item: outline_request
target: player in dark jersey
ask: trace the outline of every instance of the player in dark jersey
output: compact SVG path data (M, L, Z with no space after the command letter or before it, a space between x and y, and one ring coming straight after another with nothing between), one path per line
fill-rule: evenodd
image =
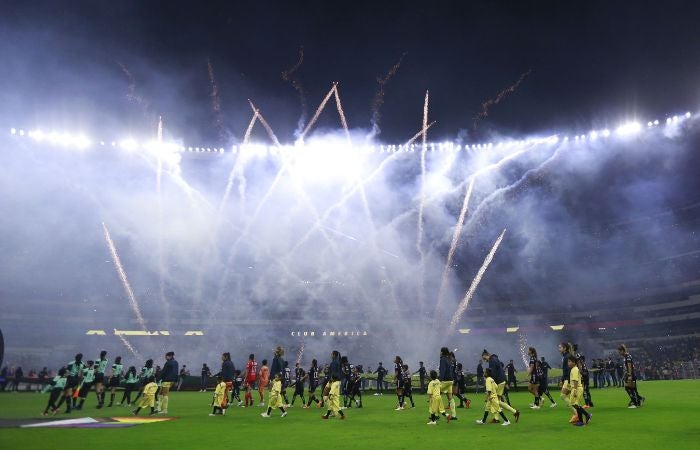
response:
M581 354L578 350L577 344L573 344L572 349L576 358L577 362L577 366L579 369L583 390L583 395L584 403L583 408L586 409L593 407L590 391L590 385L589 372L585 360L585 356Z
M284 361L283 366L284 367L282 379L282 387L281 394L283 398L285 407L289 407L289 401L287 395L286 390L291 384L291 370L288 366L288 361Z
M403 382L403 396L402 401L405 405L405 398L409 399L411 403L411 408L415 408L415 406L412 395L412 378L409 369L408 365L404 364L402 367L402 374L401 374Z
M107 351L103 350L100 354L99 358L94 362L95 368L95 379L94 383L95 391L97 396L98 402L97 408L99 409L103 407L105 398L105 373L108 366Z
M551 407L553 408L557 406L549 391L548 384L549 386L548 379L548 372L551 367L546 361L544 357L541 357L540 366L542 370L542 378L540 384L539 390L540 396L546 395L551 402L550 408Z
M70 413L72 407L75 407L76 400L73 396L74 390L79 386L85 364L82 361L82 353L75 354L75 359L66 366L67 372L67 379L64 391L64 395L57 406L59 408L62 401L66 401L66 413Z
M559 386L561 389L561 398L567 402L570 392L569 383L570 374L570 370L568 364L568 357L572 354L572 350L571 345L567 342L561 342L558 347L560 353L562 357L562 373L561 380Z
M125 404L130 407L132 402L131 397L131 393L139 388L139 377L134 366L130 366L125 375L125 389L121 401L118 405Z
M349 395L348 407L351 408L354 400L356 407L361 408L363 407L362 400L362 393L361 389L362 379L359 366L351 366L350 382L348 383Z
M398 404L397 410L403 409L402 404L402 384L403 384L401 375L402 371L403 362L401 357L397 355L394 360L394 381L396 384L396 392Z
M539 387L541 383L542 375L542 371L540 363L537 356L537 350L533 347L529 347L528 352L529 359L528 368L528 373L529 377L528 384L528 390L534 397L534 403L529 406L533 409L540 409L541 396L539 391Z
M315 392L320 382L320 370L316 359L312 359L312 364L309 370L308 375L308 387L309 399L304 408L309 408L312 401L316 402L317 407L320 407L320 402L315 395Z
M244 378L241 370L235 370L235 376L232 387L231 401L230 402L232 405L234 399L237 400L237 405L242 407L242 403L240 395L241 386L242 386L244 382Z
M123 367L121 363L121 356L117 356L112 367L112 372L108 382L108 386L110 390L110 402L108 407L112 407L116 393L116 390L119 386L122 377Z
M384 377L386 376L387 372L386 368L383 366L382 362L379 362L378 367L375 373L377 376L377 390L374 395L383 395L383 391L385 387Z
M295 365L295 380L294 384L295 390L292 399L290 407L294 405L295 400L298 395L301 399L303 406L306 402L304 395L304 386L307 375L303 368L302 368L298 362Z
M48 403L46 408L42 415L47 416L50 410L52 414L56 414L60 405L56 405L56 400L58 400L62 393L65 387L66 379L67 381L66 374L67 372L65 367L62 367L58 372L57 376L47 385L45 389L50 389L50 395Z
M348 386L350 381L351 370L351 366L347 357L348 356L342 356L340 359L340 387L341 393L343 397L343 407L346 408L348 407L349 392Z
M632 357L627 350L626 346L623 344L618 347L619 354L624 360L624 367L625 371L623 376L624 380L625 389L631 399L627 407L631 409L640 407L644 404L645 398L640 395L637 388L636 377L634 369L634 362Z
M517 391L517 382L516 373L514 365L513 360L510 360L508 364L507 364L505 368L507 376L506 387L509 388L512 386L514 391Z
M466 379L465 375L463 371L463 367L461 363L457 363L455 375L455 379L456 391L455 395L460 401L459 408L470 408L471 401L466 397Z

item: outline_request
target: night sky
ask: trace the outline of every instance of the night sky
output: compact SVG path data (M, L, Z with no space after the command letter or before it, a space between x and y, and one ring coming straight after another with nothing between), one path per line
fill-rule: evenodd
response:
M136 94L148 104L148 118L162 113L173 136L224 144L214 125L206 60L211 61L220 90L222 117L231 141L241 137L251 114L246 99L254 100L283 139L291 142L300 112L299 98L290 84L281 79L281 72L295 64L302 45L305 59L296 74L303 85L312 112L334 80L338 80L350 127L369 129L370 107L381 77L405 54L400 70L385 88L380 140L402 142L419 129L424 91L431 90L431 118L438 121L431 137L477 139L490 129L509 134L565 129L585 130L635 116L645 119L694 108L700 99L697 78L700 73L700 38L696 30L700 4L690 1L654 2L434 2L416 6L403 2L271 2L95 1L35 2L4 5L0 22L0 101L5 111L2 120L28 126L45 123L94 129L108 122L128 131L143 125L142 107L126 100L129 82L119 63L133 73ZM493 108L475 133L472 121L482 104L530 70L517 90ZM337 127L336 114L323 115L320 126Z

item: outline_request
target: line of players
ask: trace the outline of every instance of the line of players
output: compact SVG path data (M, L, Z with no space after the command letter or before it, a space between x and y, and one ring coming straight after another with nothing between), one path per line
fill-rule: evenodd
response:
M279 408L285 416L285 408L293 406L299 396L304 408L329 406L325 419L332 414L344 417L341 409L356 407L362 408L362 368L351 365L346 357L335 351L331 354L331 362L321 370L315 358L307 373L297 362L292 383L291 369L283 358L284 348L276 348L271 369L267 367L267 360L263 360L259 370L253 354L249 355L245 372L235 371L228 352L223 354L221 371L216 375L219 382L215 391L212 415L223 414L235 399L239 406L253 407L253 390L257 388L260 398L259 406L264 406L264 391L272 378L268 412L262 416L268 418L273 408ZM75 359L59 370L58 374L47 387L51 394L44 414L56 413L65 401L67 414L73 409L81 410L89 391L94 387L98 403L97 409L104 407L107 387L110 391L109 408L113 405L117 388L124 379L125 387L121 402L128 406L132 404L131 394L138 391L134 403L143 396L135 415L143 407L150 406L152 415L158 412L167 413L169 387L177 380L177 364L172 351L166 354L166 362L156 381L152 360L148 359L138 375L133 365L124 374L120 356L116 358L106 386L107 352L102 350L97 361L82 362L82 354L77 354ZM460 407L469 407L471 401L464 397L466 390L464 373L454 354L444 347L440 351L440 371L431 371L427 394L431 417L428 424L435 425L441 415L449 421L457 418L453 395L460 400ZM593 406L585 358L577 350L577 346L564 342L559 345L562 361L561 396L574 412L569 422L579 426L589 422L592 415L585 410ZM481 357L488 365L485 374L486 399L484 419L477 423L485 423L488 413L494 414L493 422L499 422L498 417L504 418L503 425L511 424L502 413L503 408L510 411L518 422L521 413L510 405L503 364L493 355L484 350ZM528 389L535 397L531 409L538 409L543 405L542 395L548 396L552 408L557 406L548 389L547 366L538 360L536 349L529 347ZM414 408L411 372L400 356L396 356L394 363L397 403L396 411L406 409L406 398ZM642 406L645 399L637 390L633 359L623 344L618 349L625 362L625 386L630 398L628 407L632 409ZM442 394L447 396L449 415L442 405ZM290 403L286 390L294 387L294 394ZM304 383L308 383L308 401L305 396ZM241 388L245 389L245 401L240 398ZM320 398L315 395L318 387L323 392ZM341 395L344 403L340 408Z

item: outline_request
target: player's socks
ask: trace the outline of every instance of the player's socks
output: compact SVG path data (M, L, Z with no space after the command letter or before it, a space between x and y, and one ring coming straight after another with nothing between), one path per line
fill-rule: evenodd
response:
M507 391L506 392L505 390L503 395L506 401L506 402L510 407L511 405L509 398L509 395Z

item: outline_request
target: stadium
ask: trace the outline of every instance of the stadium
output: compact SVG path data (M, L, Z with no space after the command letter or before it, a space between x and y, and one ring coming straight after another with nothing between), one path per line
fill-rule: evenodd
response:
M0 219L0 448L43 448L52 440L109 448L153 444L206 449L218 445L402 448L454 446L466 440L478 445L554 446L655 447L673 441L679 448L693 448L697 433L692 420L700 372L700 155L699 65L683 56L699 49L689 26L668 27L655 40L645 34L662 17L688 25L684 1L666 9L643 5L618 28L605 21L630 12L620 6L587 5L579 18L562 5L441 4L423 11L400 12L397 5L356 4L344 16L332 5L242 7L253 20L248 25L234 6L223 3L40 2L9 7L0 46L8 62L0 81L0 157L2 161ZM469 54L481 65L467 83L467 67L449 56L493 29L510 38L494 38ZM424 44L400 25L422 19L430 31ZM553 23L562 20L583 34L561 49L556 43L570 34ZM367 44L342 34L364 27L372 30ZM452 33L472 13L471 31ZM235 38L245 43L232 50L226 42ZM569 68L551 64L549 51Z

